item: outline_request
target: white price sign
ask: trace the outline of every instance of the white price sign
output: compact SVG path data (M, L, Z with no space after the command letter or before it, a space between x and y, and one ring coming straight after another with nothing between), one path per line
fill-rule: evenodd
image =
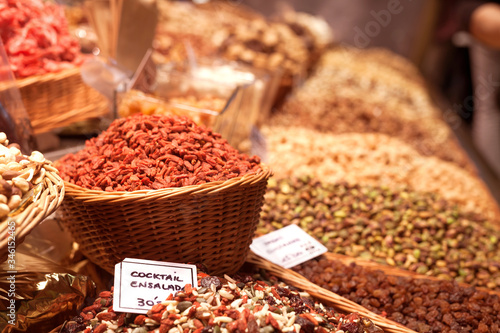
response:
M327 248L299 227L295 225L288 226L277 230L264 236L254 239L250 247L254 253L272 262L285 268L290 268L313 258L327 252Z
M187 284L197 287L197 270L195 265L172 263L147 260L126 258L120 263L115 265L114 295L113 304L113 309L117 312L146 313L152 306L165 300L170 294L174 294L182 289Z

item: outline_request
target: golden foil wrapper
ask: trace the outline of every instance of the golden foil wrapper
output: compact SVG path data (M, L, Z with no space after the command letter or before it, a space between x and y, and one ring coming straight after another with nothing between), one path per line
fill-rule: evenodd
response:
M79 275L44 258L40 257L35 254L18 250L16 254L16 273L8 273L12 270L6 262L0 265L0 333L23 332L48 332L74 316L84 303L86 297L95 297L95 285L87 276ZM14 325L8 323L13 318L8 307L14 296L16 306ZM12 286L15 290L15 296L12 295ZM16 279L12 285L12 277Z

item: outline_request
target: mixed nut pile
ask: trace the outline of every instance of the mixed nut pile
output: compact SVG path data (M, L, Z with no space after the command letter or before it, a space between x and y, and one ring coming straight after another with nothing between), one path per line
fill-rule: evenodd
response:
M14 143L10 144L8 139L5 133L0 132L0 222L4 219L21 204L23 197L36 185L40 184L43 180L45 176L47 166L45 158L41 152L33 151L30 156L23 155L20 150L20 146Z
M355 54L354 60L365 65L375 71L378 69L388 71L394 76L413 84L422 88L426 89L426 82L420 70L412 61L407 58L382 47L376 47L364 49L360 52L360 50L355 48L348 48L344 46L343 48L339 48L335 51L341 53ZM371 72L374 78L379 77L375 73ZM358 72L358 76L362 76L362 73ZM391 84L391 82L387 82L387 84Z
M249 275L238 276L234 279L226 275L224 279L200 273L197 288L188 285L181 291L169 296L166 300L153 306L146 315L138 315L114 312L112 306L113 292L101 292L94 304L83 309L80 315L65 324L62 332L67 333L83 332L88 333L119 332L142 333L151 332L168 333L224 333L239 332L258 333L283 332L324 333L328 332L375 333L383 331L370 320L354 313L347 315L338 313L309 298L307 293L300 292L280 282L265 282Z
M216 52L215 47L206 39L199 35L191 33L176 32L172 32L165 28L160 24L158 27L154 42L153 41L154 52L152 56L153 61L158 64L175 63L182 63L186 60L191 49L196 50L196 56L201 58L210 56Z
M498 216L498 206L480 178L453 163L446 162L433 156L422 156L413 148L397 138L378 133L351 133L339 134L323 133L301 127L267 126L262 129L267 141L269 164L276 176L281 178L304 175L313 175L325 182L345 181L355 184L382 185L397 189L403 186L416 191L437 193L444 198L460 205L465 210L480 213L489 217Z
M312 62L315 63L321 55L332 43L334 39L333 32L329 24L321 17L303 12L297 12L290 8L282 11L276 18L277 21L287 24L294 32L296 34L303 39L306 46L309 51L312 52Z
M342 45L324 52L316 67L314 84L309 84L307 88L303 90L303 94L309 94L316 99L327 98L330 93L348 97L362 96L367 103L384 103L390 105L394 103L401 105L408 111L412 111L416 116L440 119L442 114L437 108L421 78L414 66L408 61L403 62L400 57L386 54L381 57L377 57L377 51L366 52L357 48ZM380 61L383 56L386 61Z
M285 77L290 79L294 76L302 77L309 66L310 55L304 42L287 24L276 22L270 22L263 19L257 19L242 23L216 33L213 38L217 47L225 58L242 62L249 64L257 68L266 69L272 72L283 68Z
M390 276L379 270L368 269L354 264L347 265L337 261L322 258L311 260L292 269L304 276L312 282L351 300L378 314L385 315L390 319L402 324L418 332L448 332L452 330L458 332L500 332L500 297L472 287L464 287L455 282Z
M352 185L344 183L330 184L322 183L310 177L277 180L272 178L269 182L268 190L257 234L261 235L290 224L296 224L318 239L332 252L371 260L423 274L489 288L500 292L500 253L499 226L476 214L467 214L460 211L453 205L433 194L421 194L409 191L393 191L388 188Z
M216 181L223 181L260 170L260 159L256 156L251 157L240 153L218 134L202 126L195 125L194 121L184 116L150 115L137 114L132 116L115 120L110 127L98 136L87 141L84 149L75 154L69 154L56 163L64 180L89 189L108 191L124 191L145 190L201 184Z
M283 71L283 85L290 86L294 78L303 78L306 72L318 57L318 53L323 50L332 38L332 30L325 21L304 13L290 13L285 17L275 20L271 20L241 3L236 6L230 3L218 1L196 5L174 2L162 2L160 6L159 26L154 45L155 51L155 58L165 61L177 60L183 54L187 60L187 56L191 51L196 57L218 56L228 60L249 64L256 68L263 69L275 74L278 69ZM172 59L172 52L174 54L176 59ZM217 16L217 20L212 19Z
M400 139L424 156L435 156L454 163L470 171L476 171L458 143L447 123L454 121L450 112L442 113L430 98L422 77L417 68L408 60L382 49L359 50L354 48L339 46L323 52L314 71L302 85L296 89L272 121L275 125L302 126L332 133L383 133Z
M370 103L363 99L362 95L348 96L333 94L321 99L316 99L308 94L300 94L300 87L297 92L286 101L281 112L276 113L271 120L272 125L288 126L300 126L322 132L337 134L350 133L379 133L389 135L397 138L413 148L424 156L435 156L443 160L454 163L470 171L475 170L455 138L453 133L445 122L431 117L423 117L419 114L414 112L405 112L405 108L402 104L392 105L385 103ZM302 89L314 82L307 80Z

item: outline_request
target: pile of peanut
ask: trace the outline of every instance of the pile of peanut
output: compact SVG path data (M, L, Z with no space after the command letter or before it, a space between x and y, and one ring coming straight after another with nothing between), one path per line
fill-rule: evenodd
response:
M37 151L33 151L30 156L23 155L20 150L20 146L14 143L10 144L5 133L0 132L0 221L6 217L20 205L24 196L36 185L42 182L46 172L44 168L42 167L45 161L43 154Z

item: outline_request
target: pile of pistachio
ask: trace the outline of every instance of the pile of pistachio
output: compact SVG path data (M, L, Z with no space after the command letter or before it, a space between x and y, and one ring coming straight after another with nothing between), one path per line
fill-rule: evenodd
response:
M500 291L500 260L499 223L488 220L478 215L462 212L455 206L433 194L404 191L394 191L386 188L354 185L343 183L329 184L307 177L279 180L271 178L257 234L261 235L290 224L298 225L324 244L330 252L367 259L427 275L488 288Z
M20 150L20 146L14 143L10 144L5 133L0 132L0 221L4 220L10 213L18 208L26 195L35 185L39 184L43 181L46 171L44 167L45 158L41 152L33 151L30 156L23 155Z

